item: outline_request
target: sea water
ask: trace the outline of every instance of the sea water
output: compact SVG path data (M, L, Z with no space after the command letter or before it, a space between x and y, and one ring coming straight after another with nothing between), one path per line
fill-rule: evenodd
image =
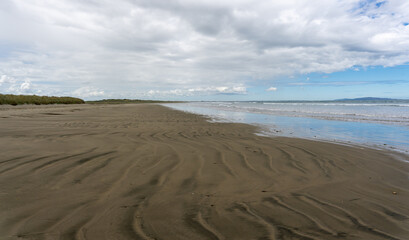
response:
M294 137L363 145L380 148L387 148L409 154L409 101L343 102L266 102L194 102L171 104L164 104L169 107L188 112L209 116L213 121L245 123L260 126L260 134L272 136L279 136Z

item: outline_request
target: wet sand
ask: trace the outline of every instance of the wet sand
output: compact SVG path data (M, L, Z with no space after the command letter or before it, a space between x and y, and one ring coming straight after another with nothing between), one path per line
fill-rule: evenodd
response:
M409 239L409 164L400 160L408 160L408 156L377 150L290 138L271 138L254 135L256 128L245 124L210 123L200 116L169 109L160 105L141 104L137 105L96 105L0 107L0 239L96 239L282 239Z

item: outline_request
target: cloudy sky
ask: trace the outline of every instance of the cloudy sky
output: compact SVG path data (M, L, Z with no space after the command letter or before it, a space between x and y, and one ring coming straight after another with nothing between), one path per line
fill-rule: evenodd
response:
M11 0L0 0L0 93L78 96L85 99L120 98L202 100L248 100L327 99L367 96L409 98L409 0L287 0L283 1L243 0Z

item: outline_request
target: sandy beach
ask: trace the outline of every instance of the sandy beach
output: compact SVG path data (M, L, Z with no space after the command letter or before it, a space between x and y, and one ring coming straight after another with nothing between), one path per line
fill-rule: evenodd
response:
M0 239L71 239L86 240L119 239L244 239L325 239L409 239L409 165L407 156L385 151L291 138L255 136L256 127L242 124L224 123L211 123L201 116L177 111L155 104L127 104L129 105L0 106Z

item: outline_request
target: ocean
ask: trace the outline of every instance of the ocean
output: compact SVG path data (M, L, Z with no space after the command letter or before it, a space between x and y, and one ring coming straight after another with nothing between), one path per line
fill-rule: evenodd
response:
M193 102L169 104L164 105L175 109L208 116L212 121L245 123L259 126L261 130L258 134L273 136L295 137L342 143L363 145L371 147L389 149L409 154L409 101L405 100L385 101L321 101L315 102L309 101L275 102L270 101L244 102Z

